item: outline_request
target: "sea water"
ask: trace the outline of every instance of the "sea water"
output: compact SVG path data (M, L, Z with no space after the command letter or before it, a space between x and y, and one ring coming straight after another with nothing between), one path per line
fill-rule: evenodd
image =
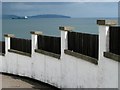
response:
M76 32L89 33L94 34L98 34L98 25L96 24L96 20L99 18L40 18L38 19L3 19L2 22L2 35L7 34L13 34L17 37L22 38L26 38L30 39L31 38L30 31L39 31L43 32L43 35L58 36L60 36L60 33L59 26L69 26L74 27L74 30L72 30ZM2 41L4 38L5 37L2 37Z

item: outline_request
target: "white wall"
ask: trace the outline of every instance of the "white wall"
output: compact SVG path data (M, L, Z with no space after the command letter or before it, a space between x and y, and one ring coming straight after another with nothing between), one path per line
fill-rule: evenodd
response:
M0 72L2 72L2 56L0 54Z
M14 74L18 75L23 76L31 77L31 65L32 67L31 62L32 59L29 57L23 55L15 54L17 53L7 52L9 53L4 56L1 57L3 57L2 60L2 68L3 72L7 73Z
M116 88L117 87L118 89L118 62L115 61L111 59L105 58L101 59L101 60L98 71L98 87L103 88L103 87L106 88Z
M62 59L59 60L55 58L38 53L35 53L34 58L33 58L26 56L20 55L15 53L9 52L6 56L0 56L1 57L2 57L2 72L4 72L18 75L22 76L26 76L52 85L57 87L70 88L110 88L114 88L118 87L118 62L105 58L97 65L94 64L78 58L68 55L64 55L64 59L60 60ZM13 57L10 57L11 56ZM7 58L8 57L10 58Z
M77 88L75 87L80 88L97 88L97 74L98 66L96 65L81 59L77 58L74 57L69 55L65 55L64 61L63 59L62 62L62 81L63 87L72 88Z
M0 56L1 60L0 58L0 71L2 72L9 73L17 75L29 77L35 79L52 85L61 88L118 88L118 62L104 57L103 54L104 51L106 51L106 35L105 33L107 29L109 29L104 26L102 26L99 31L100 31L100 35L99 40L100 38L99 49L99 58L98 65L92 63L66 54L62 51L62 55L60 59L55 58L42 54L32 51L32 56L30 57L18 54L11 52L6 51L8 52L4 55L6 56ZM62 35L66 35L66 31L62 31L61 38L62 36L62 41L66 42L67 38L64 39L63 37L67 37ZM62 43L62 48L63 46L65 50L67 48L66 43ZM38 38L34 38L34 35L32 35L32 40L36 40ZM37 47L34 45L32 48L36 49ZM6 47L7 45L9 48L10 43L7 43ZM1 66L1 62L2 60L2 64ZM101 30L102 28L102 32Z
M31 60L33 60L33 64L31 65L33 65L32 70L33 68L33 74L35 79L42 81L46 83L48 83L54 86L59 87L60 87L61 83L61 60L59 59L54 58L49 56L43 55L45 54L35 53L34 56L35 57Z

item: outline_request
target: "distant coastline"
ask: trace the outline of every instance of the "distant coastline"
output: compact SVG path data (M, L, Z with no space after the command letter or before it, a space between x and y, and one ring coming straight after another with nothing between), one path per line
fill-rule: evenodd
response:
M35 18L70 18L72 17L63 15L49 14L42 14L44 15L40 15L28 16L24 16L10 15L2 15L2 18L5 19L26 19L25 17L29 18L27 19Z
M83 18L88 19L92 18L99 19L118 19L118 17L72 17L63 15L51 14L42 14L44 15L39 15L27 16L27 18L25 18L25 16L9 15L2 15L2 19L33 19L46 18Z

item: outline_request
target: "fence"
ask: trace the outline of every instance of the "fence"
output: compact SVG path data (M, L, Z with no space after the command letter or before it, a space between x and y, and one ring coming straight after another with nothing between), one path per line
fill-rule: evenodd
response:
M48 36L39 35L38 38L38 49L40 49L50 52L57 54L61 54L61 41L60 37L56 37Z
M5 55L5 42L4 41L0 41L0 53L4 53Z
M109 44L109 51L116 54L120 55L120 27L116 26L118 27L110 27L110 29L109 34L110 32L109 37L110 35Z
M68 49L73 51L76 52L89 56L94 58L98 59L98 35L87 34L83 33L73 32L68 32Z
M27 53L31 53L31 40L18 38L11 38L10 42L11 40L10 45L11 43L10 47L11 46L10 48L15 50L20 51Z

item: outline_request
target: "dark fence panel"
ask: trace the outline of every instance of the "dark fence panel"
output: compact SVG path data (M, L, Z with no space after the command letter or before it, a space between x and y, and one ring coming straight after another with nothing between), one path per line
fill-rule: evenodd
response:
M61 54L61 41L60 37L55 37L47 36L39 35L38 38L38 49L40 49L50 52L58 54Z
M12 49L20 51L27 53L31 53L31 40L18 38L11 38L11 43L10 41L11 45L10 44L11 48Z
M109 48L110 52L120 55L120 27L110 27L110 29L109 34L110 32L109 37L110 35L109 44Z
M0 41L0 53L4 53L5 55L5 42L4 41Z
M68 32L68 49L72 51L80 53L94 58L98 59L98 35L87 34L83 33L73 32Z

